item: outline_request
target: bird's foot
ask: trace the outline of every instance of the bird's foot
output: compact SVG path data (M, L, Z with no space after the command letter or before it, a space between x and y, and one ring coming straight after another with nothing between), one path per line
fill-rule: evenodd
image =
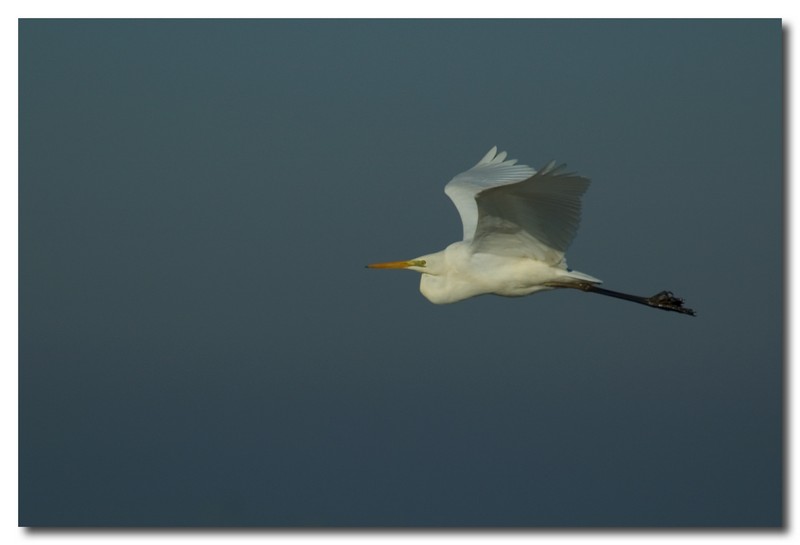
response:
M672 292L666 291L662 291L651 297L646 300L648 305L665 310L678 312L693 316L697 315L695 311L689 308L683 306L684 302L682 298L675 297Z

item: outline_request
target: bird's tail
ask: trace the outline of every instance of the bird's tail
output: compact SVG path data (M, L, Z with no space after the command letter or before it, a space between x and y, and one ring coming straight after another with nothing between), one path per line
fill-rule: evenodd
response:
M568 278L590 283L595 284L601 284L603 281L592 276L581 272L568 269L564 271L564 275Z

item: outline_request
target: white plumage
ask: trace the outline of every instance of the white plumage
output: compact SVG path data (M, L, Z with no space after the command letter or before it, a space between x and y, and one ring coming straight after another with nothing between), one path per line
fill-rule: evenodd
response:
M574 288L612 296L664 309L694 315L693 310L682 308L682 300L665 291L649 298L630 295L599 288L600 279L567 268L565 253L576 234L581 216L581 199L590 184L589 179L564 171L564 167L551 162L538 171L507 158L507 154L493 147L475 166L453 178L445 187L445 192L458 209L463 225L463 239L448 246L445 250L410 260L371 264L369 268L406 269L421 272L420 292L434 304L450 303L483 294L521 296L544 290L558 288Z
M485 157L471 169L453 178L445 187L445 192L455 204L462 220L464 233L463 240L472 242L474 251L485 251L502 255L531 258L552 265L560 265L564 259L564 253L576 234L581 214L581 197L589 185L589 180L571 173L563 173L563 167L550 163L538 172L525 165L516 165L516 160L505 160L506 152L498 153L494 146Z

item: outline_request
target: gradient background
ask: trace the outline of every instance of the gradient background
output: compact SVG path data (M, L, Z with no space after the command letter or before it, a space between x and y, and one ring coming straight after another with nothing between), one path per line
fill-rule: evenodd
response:
M779 526L782 522L783 334L782 31L780 21L79 21L22 20L20 26L20 524L27 526ZM521 299L481 297L449 306L433 306L419 294L417 273L364 270L368 262L410 258L441 249L460 237L461 225L442 187L496 144L534 168L554 158L594 180L585 201L582 229L568 254L570 266L605 280L607 288L647 295L671 288L699 313L695 319L579 292L552 292Z

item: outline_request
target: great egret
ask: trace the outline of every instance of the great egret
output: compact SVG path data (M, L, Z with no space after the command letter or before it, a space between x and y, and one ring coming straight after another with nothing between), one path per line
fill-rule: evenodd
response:
M420 292L430 301L437 304L452 303L483 294L494 294L504 296L522 296L545 290L561 288L571 288L618 298L662 309L695 316L695 312L683 306L683 300L664 290L651 297L643 297L599 288L601 280L584 273L568 269L564 254L576 234L581 214L581 198L590 183L589 179L567 172L553 162L538 171L505 158L507 154L493 147L475 166L452 179L445 187L445 192L455 205L463 222L463 240L449 245L445 250L408 260L370 264L366 267L377 269L406 269L421 272Z

